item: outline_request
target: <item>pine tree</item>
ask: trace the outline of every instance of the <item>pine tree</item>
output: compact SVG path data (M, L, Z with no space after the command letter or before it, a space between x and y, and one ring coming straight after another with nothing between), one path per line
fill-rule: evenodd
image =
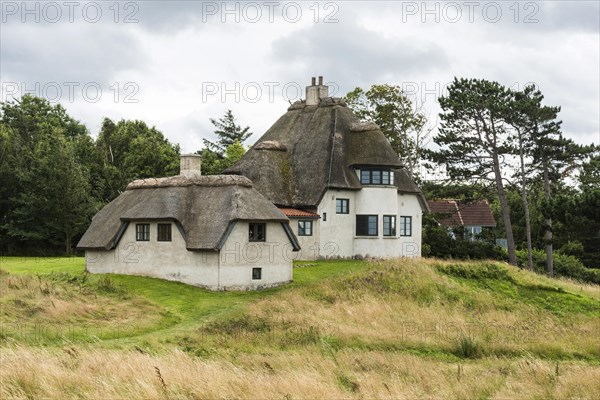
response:
M508 247L509 263L516 265L516 255L510 213L505 192L503 169L506 165L504 161L504 156L511 153L511 147L508 138L506 122L507 109L510 101L510 92L499 83L476 79L455 79L448 89L448 94L438 99L443 112L440 114L441 124L438 135L433 138L434 142L440 146L440 150L427 152L430 159L446 166L446 170L452 180L481 181L494 181L501 207L503 221Z
M252 134L248 125L244 128L237 124L234 116L231 110L227 110L223 117L218 119L211 118L210 121L216 128L214 132L218 138L217 142L213 142L206 139L203 140L205 148L215 153L221 158L225 156L225 153L228 147L237 141L242 145Z

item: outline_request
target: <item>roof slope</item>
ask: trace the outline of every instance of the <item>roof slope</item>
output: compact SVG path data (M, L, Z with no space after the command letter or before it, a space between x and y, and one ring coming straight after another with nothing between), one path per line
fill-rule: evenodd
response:
M487 201L478 201L470 203L461 203L456 200L438 200L434 201L430 200L428 203L430 209L433 214L437 214L439 221L442 225L451 227L462 226L497 226L491 210Z
M397 168L397 184L403 193L421 193L406 173L401 169L402 164L378 126L372 123L361 123L341 99L327 97L321 99L319 106L307 106L303 101L294 103L256 143L237 164L227 169L225 173L243 175L252 180L257 190L278 206L306 208L315 208L328 188L360 190L362 186L352 166L383 166ZM424 210L427 204L423 200Z
M188 250L217 250L222 247L229 224L234 221L276 221L285 223L289 221L285 215L253 188L252 184L246 177L226 176L203 176L191 177L178 176L166 178L154 178L132 182L124 192L95 215L90 226L76 247L83 249L110 249L115 247L128 221L145 220L174 220L182 231Z

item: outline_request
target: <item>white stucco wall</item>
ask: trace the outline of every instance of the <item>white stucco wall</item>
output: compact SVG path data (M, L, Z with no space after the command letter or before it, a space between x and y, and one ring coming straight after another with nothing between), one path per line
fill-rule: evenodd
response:
M422 210L416 195L410 194L398 194L395 186L367 186L358 191L340 190L330 190L326 192L318 208L318 212L322 218L319 224L320 257L351 257L356 255L388 258L397 257L419 257L421 252ZM378 215L378 235L372 237L356 236L356 215ZM383 236L383 215L396 215L396 235L392 237ZM400 237L400 216L412 216L412 236ZM349 214L336 214L336 199L349 199ZM323 221L323 213L327 213L327 220Z
M319 258L320 250L320 230L319 226L320 224L319 219L315 219L290 217L290 226L293 232L296 236L301 247L300 251L293 254L294 260L315 260ZM298 235L298 221L308 221L313 221L313 230L311 236L302 236Z
M291 246L283 228L280 223L267 223L267 243L248 243L248 222L237 222L223 248L220 252L204 251L188 251L185 247L185 242L176 226L172 223L172 242L157 242L157 221L136 221L150 224L150 241L135 241L135 222L131 222L122 237L116 249L107 251L86 250L86 270L91 273L111 273L148 276L177 281L214 290L253 290L282 284L292 280L292 267ZM262 268L262 280L252 280L252 268Z
M281 223L267 223L266 242L248 242L249 222L237 222L220 254L220 287L229 290L261 289L292 281L292 262L296 254ZM262 278L258 280L252 280L252 268L262 268Z

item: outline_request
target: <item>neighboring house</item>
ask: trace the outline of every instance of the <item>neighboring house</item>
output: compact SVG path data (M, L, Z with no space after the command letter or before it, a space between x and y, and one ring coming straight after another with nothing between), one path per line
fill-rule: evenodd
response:
M438 222L449 229L449 233L454 237L453 229L459 227L464 227L466 234L473 240L487 228L491 229L497 225L491 209L486 200L467 203L462 203L456 200L429 200L428 204L432 214L437 218Z
M86 270L93 273L116 273L149 276L178 281L215 290L238 290L259 289L278 285L291 281L293 252L299 250L299 244L289 225L289 220L281 211L254 189L251 181L242 176L200 176L200 156L188 155L181 158L181 175L165 178L138 180L129 184L127 190L106 206L94 217L90 226L78 244L78 248L85 250Z
M386 138L375 123L361 123L341 99L328 97L328 88L319 76L319 83L313 81L306 91L306 100L294 103L237 163L224 172L246 176L254 182L254 187L286 214L291 220L292 229L299 239L302 249L298 259L363 256L386 257L418 257L421 253L421 237L422 213L427 211L427 204L421 192L412 180Z

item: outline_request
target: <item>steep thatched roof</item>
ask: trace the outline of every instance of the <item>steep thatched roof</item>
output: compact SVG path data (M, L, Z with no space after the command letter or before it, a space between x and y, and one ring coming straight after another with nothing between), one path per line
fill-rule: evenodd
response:
M188 250L219 250L225 241L232 223L236 221L263 221L284 223L289 236L288 218L270 202L252 187L252 182L245 177L237 176L200 176L194 177L177 176L166 178L154 178L135 181L128 185L127 190L106 206L93 218L92 223L78 244L79 249L110 249L116 246L129 221L150 220L173 220L184 236ZM295 247L297 243L293 233L290 238Z
M358 190L362 187L354 169L363 166L383 166L397 169L396 180L399 191L405 193L414 193L419 195L424 211L428 208L419 189L402 169L402 164L386 138L376 124L360 122L342 100L328 97L321 99L319 106L308 106L303 102L295 102L256 143L239 162L225 171L225 173L242 175L251 179L257 190L274 203L281 206L312 208L316 207L327 189L332 188Z

